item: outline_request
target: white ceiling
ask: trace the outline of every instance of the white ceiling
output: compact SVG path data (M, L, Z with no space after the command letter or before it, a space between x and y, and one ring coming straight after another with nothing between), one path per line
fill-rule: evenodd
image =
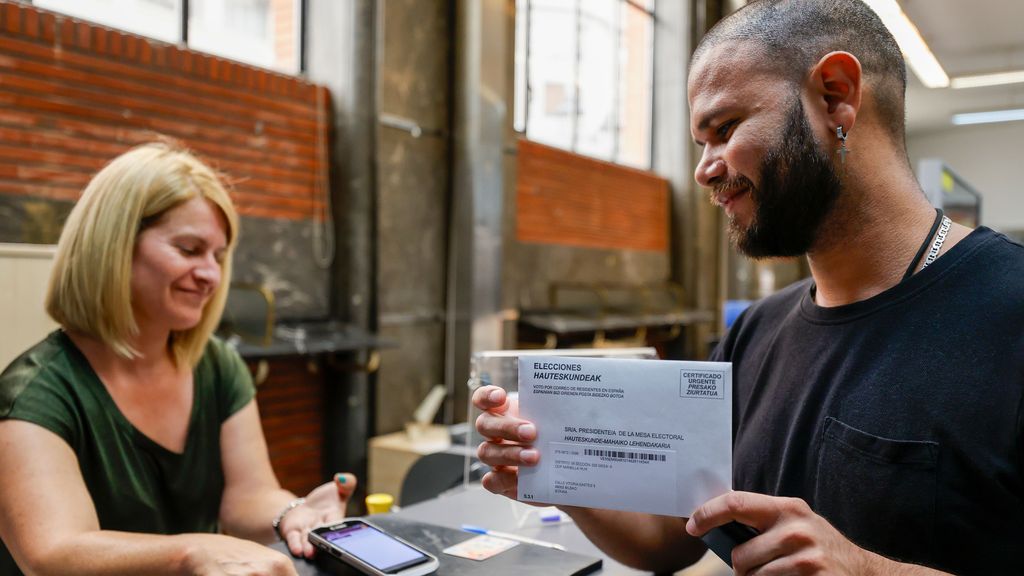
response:
M1024 0L898 0L904 11L914 23L950 77L1024 69ZM1024 83L995 87L960 89L927 89L910 73L907 100L907 127L910 134L929 132L951 128L950 117L953 113L1024 107Z

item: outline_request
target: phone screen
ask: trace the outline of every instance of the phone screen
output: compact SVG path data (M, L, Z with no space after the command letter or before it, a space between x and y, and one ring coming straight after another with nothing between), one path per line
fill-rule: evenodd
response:
M322 533L324 539L341 549L383 572L392 573L428 561L429 557L419 551L364 523L354 523L348 526Z

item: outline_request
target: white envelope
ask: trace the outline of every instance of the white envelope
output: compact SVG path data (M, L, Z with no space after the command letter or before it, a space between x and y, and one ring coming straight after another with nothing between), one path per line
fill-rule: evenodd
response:
M519 415L537 425L538 436L534 446L541 453L538 466L519 468L518 497L521 501L623 510L687 517L702 503L731 489L732 472L732 387L730 363L567 357L523 357L519 358Z

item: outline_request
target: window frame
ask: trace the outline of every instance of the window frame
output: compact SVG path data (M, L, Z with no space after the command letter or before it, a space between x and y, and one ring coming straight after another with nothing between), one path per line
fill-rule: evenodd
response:
M174 0L179 4L181 17L177 29L177 37L175 41L171 42L197 52L233 61L245 65L285 75L298 77L305 76L307 69L306 38L307 28L308 0L294 0L297 12L295 25L296 39L296 69L292 71L287 71L271 67L238 60L229 56L194 48L189 44L189 22L192 0ZM125 31L139 36L149 38L158 42L168 42L166 40L131 31ZM93 20L88 20L101 26L116 28L107 23ZM37 6L42 9L61 13L60 10L44 6ZM29 4L36 6L39 0L29 0ZM81 18L72 14L72 18Z
M572 106L569 146L542 142L586 157L594 157L629 167L651 170L654 162L655 128L654 90L656 73L654 61L656 22L655 0L615 0L617 10L614 46L616 55L621 53L624 30L626 25L623 10L635 10L647 17L650 32L647 39L647 119L647 143L646 158L639 164L623 163L621 150L622 120L621 105L625 96L621 80L624 68L619 60L615 61L613 74L615 90L611 100L614 117L611 158L606 159L580 150L580 85L582 53L581 41L583 22L583 0L573 0L573 16L575 32L573 55ZM522 51L515 49L512 128L514 132L528 139L531 118L531 109L538 104L532 98L533 87L531 83L533 5L535 0L516 0L514 35L515 41L523 43Z

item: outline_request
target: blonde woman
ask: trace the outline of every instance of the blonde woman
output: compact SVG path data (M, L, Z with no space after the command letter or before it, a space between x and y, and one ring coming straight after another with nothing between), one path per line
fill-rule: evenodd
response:
M313 556L305 535L312 526L342 518L356 479L344 473L300 499L280 487L271 468L248 371L236 353L211 335L225 303L233 249L238 237L238 215L216 174L187 151L161 143L139 146L112 161L93 178L69 218L61 236L47 298L47 311L62 327L9 365L0 379L0 574L295 574L291 560L263 544L282 536L293 555Z

